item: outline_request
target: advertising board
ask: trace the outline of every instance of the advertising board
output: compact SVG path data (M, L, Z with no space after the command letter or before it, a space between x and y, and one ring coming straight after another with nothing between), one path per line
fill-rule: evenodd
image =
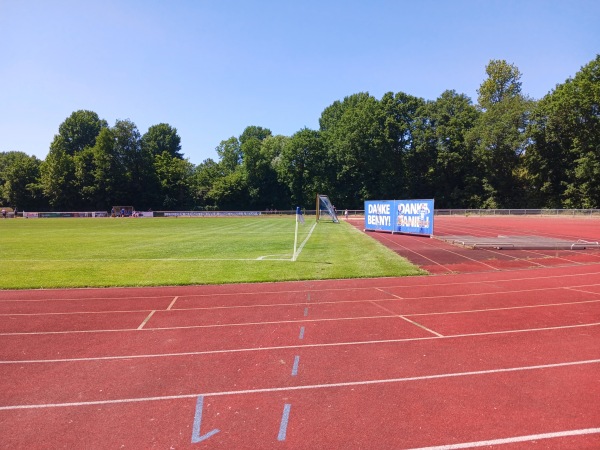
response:
M365 230L378 231L385 231L395 233L401 233L427 235L433 235L434 215L434 199L420 199L414 200L410 200L385 200L365 201Z

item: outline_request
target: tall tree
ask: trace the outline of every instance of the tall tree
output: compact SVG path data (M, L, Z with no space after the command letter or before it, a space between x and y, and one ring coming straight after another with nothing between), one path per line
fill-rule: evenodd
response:
M384 132L384 140L382 144L378 181L380 198L395 198L409 196L420 198L427 198L426 190L422 179L428 170L423 171L422 166L425 161L416 153L414 137L419 121L418 113L425 104L425 100L401 92L397 93L387 92L380 101L380 107L379 120Z
M117 120L112 130L114 136L115 148L115 156L118 162L125 168L122 183L122 189L115 200L122 204L129 204L134 206L139 209L145 209L151 206L155 193L154 187L156 180L153 168L153 162L152 155L141 147L141 136L137 127L130 119L125 120Z
M271 205L273 201L277 202L276 195L278 189L276 172L271 163L273 158L272 151L277 151L277 145L263 145L272 138L271 130L258 126L247 126L239 138L241 158L241 168L247 191L249 203L242 206L242 209L262 209Z
M4 152L0 154L0 204L5 205L9 205L18 210L28 210L44 208L45 207L39 182L39 178L41 161L34 156L29 156L22 152Z
M156 157L165 152L172 157L183 159L183 156L181 152L181 138L177 133L177 129L170 126L170 124L162 123L160 124L151 126L141 139L141 145L144 151L151 154Z
M415 136L415 149L412 167L418 162L422 166L417 169L427 197L434 197L438 208L464 208L480 206L481 196L478 167L471 146L467 145L466 136L475 125L480 114L466 95L446 90L438 99L422 106L419 110L419 126Z
M240 142L236 137L232 137L222 141L216 149L216 151L219 157L219 162L225 174L233 172L242 164L242 154Z
M81 152L94 146L98 135L102 129L107 127L106 121L99 118L95 112L84 110L80 110L72 113L59 127L59 132L54 138L47 157L41 167L41 184L44 194L53 208L60 209L81 209L86 207L85 198L88 194L81 191L84 164L81 159L77 164L75 157ZM78 164L80 171L79 175L75 175Z
M553 207L599 208L600 202L600 54L583 68L574 77L559 85L539 102L535 108L529 131L530 142L525 157L532 187L540 206Z
M194 172L192 176L191 185L193 199L195 208L202 210L205 209L214 209L216 206L212 202L208 195L213 185L222 175L222 173L218 163L209 158L205 160L194 168Z
M317 193L326 191L324 172L327 156L322 143L319 131L303 128L286 141L279 156L275 161L275 165L280 182L285 185L290 194L291 206L297 206L313 208L314 198Z
M60 135L56 135L50 147L50 150L40 168L40 179L43 193L52 208L58 210L72 210L78 205L80 196L75 181L75 167L73 156L68 154L65 149L64 140Z
M182 209L187 210L193 208L193 200L191 188L191 179L193 172L193 165L188 161L172 155L165 151L154 158L154 167L157 178L160 184L160 207L169 210L173 210Z
M470 144L475 146L475 153L481 165L484 193L483 206L493 208L527 206L522 204L525 198L524 180L521 176L521 158L527 142L525 132L533 102L521 94L520 73L516 67L501 60L492 60L485 69L489 77L481 85L478 98L479 106L483 112L480 117L470 136Z
M385 148L385 134L378 118L380 105L377 100L367 93L360 93L345 98L342 102L335 102L323 112L320 119L321 133L325 146L328 150L329 163L335 171L332 175L331 190L330 195L337 198L337 202L352 207L360 207L364 199L378 197L380 193L380 184L382 172L382 165L386 164L384 157L381 153Z
M107 122L99 117L95 112L87 110L79 110L72 113L59 127L59 134L62 138L62 144L66 153L72 156L87 147L93 147L95 144L95 140L102 128L108 127Z

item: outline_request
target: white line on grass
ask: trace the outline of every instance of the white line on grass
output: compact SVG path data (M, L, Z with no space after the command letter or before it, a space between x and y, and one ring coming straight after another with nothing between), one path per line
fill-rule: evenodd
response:
M384 379L308 385L252 389L244 390L222 391L164 396L160 396L120 399L76 402L55 403L0 406L0 411L7 410L37 409L44 408L67 407L113 404L171 400L178 399L196 398L200 395L205 397L212 396L221 396L268 393L318 389L376 385L442 379L496 374L578 366L596 364L600 363L599 359L541 365L514 367L499 369L429 375Z
M312 234L317 224L317 222L315 222L312 226L307 236L304 240L300 245L296 252L292 257L292 261L296 261L306 243Z
M256 258L130 258L126 259L114 258L94 258L92 262L123 262L125 263L131 261L151 261L174 262L183 262L190 261L194 262L199 261L249 261L266 260L279 261L289 261L289 259L265 259L267 256L263 256ZM21 259L3 259L3 261L14 262L90 262L90 258L75 258L73 259L27 259L29 260Z

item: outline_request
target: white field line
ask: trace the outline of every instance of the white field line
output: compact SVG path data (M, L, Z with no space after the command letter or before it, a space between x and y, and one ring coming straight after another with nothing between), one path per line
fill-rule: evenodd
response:
M299 256L308 240L311 236L317 224L317 222L315 222L312 226L308 234L304 240L300 245L296 252L292 257L292 260L295 261L298 257Z
M124 262L131 261L151 261L174 262L180 262L191 261L195 262L200 261L251 261L263 260L282 261L289 261L289 259L265 259L269 256L261 256L256 258L130 258L126 259L106 258L94 258L92 262L106 262L113 261L111 262L120 261ZM75 258L71 259L2 259L2 261L15 262L90 262L90 258L80 258L78 259Z
M0 406L0 411L65 407L89 406L96 405L117 404L195 398L201 395L207 397L282 392L361 386L388 384L439 379L476 376L504 373L518 372L587 365L600 364L600 359L594 359L541 365L513 367L478 371L460 372L431 375L360 381L281 387L209 392L199 392L188 394L120 399L76 402L16 405Z

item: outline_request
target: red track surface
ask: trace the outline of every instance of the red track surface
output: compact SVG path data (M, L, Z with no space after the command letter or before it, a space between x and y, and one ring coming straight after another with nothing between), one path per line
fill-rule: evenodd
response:
M370 235L403 256L431 273L443 274L546 267L600 262L600 250L498 250L461 248L437 239L419 236L412 236L375 232ZM536 236L576 241L580 239L600 243L600 220L594 218L542 217L502 216L469 217L461 216L435 216L435 236L454 235L467 235L479 237L496 237L500 235L523 236ZM352 222L357 228L364 229L364 221L358 220Z
M471 448L600 449L600 255L593 251L516 253L460 249L432 239L372 233L374 237L448 275L441 276L244 285L119 289L0 291L0 448L113 448L334 449ZM600 221L580 220L581 227L569 230L567 219L547 220L512 219L528 234L575 231L588 238L600 239ZM506 229L512 224L477 218L450 218L437 221L436 230L455 235L454 226L473 227L467 234Z

